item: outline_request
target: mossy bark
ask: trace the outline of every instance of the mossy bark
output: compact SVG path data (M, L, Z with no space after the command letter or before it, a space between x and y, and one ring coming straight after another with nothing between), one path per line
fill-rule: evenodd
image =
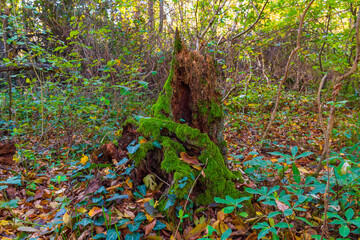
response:
M214 61L208 56L203 56L195 51L189 51L182 41L177 33L175 40L173 58L168 78L156 103L152 108L152 117L141 119L137 132L146 138L132 157L136 163L135 178L139 182L149 173L153 173L169 184L167 192L175 194L179 198L186 197L194 183L195 187L191 194L197 204L207 204L213 202L213 197L224 197L228 195L239 198L242 194L236 187L236 182L242 183L242 177L240 172L231 172L226 166L224 157L225 153L222 132L223 111L221 105L221 97L217 87ZM195 177L201 173L200 168L195 168L180 159L180 153L185 152L190 156L195 156L200 163L204 174L195 182Z

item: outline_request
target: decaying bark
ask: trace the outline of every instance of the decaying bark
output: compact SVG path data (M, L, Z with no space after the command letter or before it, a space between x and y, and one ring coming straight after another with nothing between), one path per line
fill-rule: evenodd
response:
M16 148L14 142L8 141L4 142L0 142L0 164L5 165L14 165L15 163L13 159L13 155L14 156L16 152Z

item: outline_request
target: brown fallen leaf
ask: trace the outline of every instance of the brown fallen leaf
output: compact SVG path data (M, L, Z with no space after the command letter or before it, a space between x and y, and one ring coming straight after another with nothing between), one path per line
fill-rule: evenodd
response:
M200 164L196 157L191 157L185 152L181 152L180 155L181 158L179 159L189 164L197 165L201 165Z
M147 235L151 232L154 227L156 223L156 220L153 220L152 222L148 224L144 227L145 231L145 235Z
M253 233L249 235L246 239L247 240L257 240L257 235L259 235L255 232L253 232Z
M97 207L93 207L89 212L88 214L91 218L92 217L98 214L99 212L100 214L103 210L101 208Z
M277 200L275 200L276 203L278 208L283 212L290 207L287 206L287 205Z
M193 240L198 239L198 238L203 231L205 231L207 226L210 222L211 221L208 221L197 225L193 230L189 232L188 236L188 240Z
M98 234L102 233L106 230L102 227L100 226L95 226L94 229L95 227L95 232Z

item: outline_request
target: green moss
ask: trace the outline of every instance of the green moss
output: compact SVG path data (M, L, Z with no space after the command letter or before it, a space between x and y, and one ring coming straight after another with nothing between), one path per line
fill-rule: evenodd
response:
M240 197L240 192L235 187L233 180L242 179L241 173L237 172L233 173L227 168L220 150L210 139L207 134L201 132L197 129L189 127L188 125L177 123L167 119L157 118L145 118L140 120L139 132L149 139L151 138L160 142L164 152L164 159L161 164L161 168L168 173L173 173L174 179L171 189L179 198L184 197L188 192L194 180L190 176L192 171L195 177L201 172L191 168L187 163L180 160L179 154L186 151L182 144L169 138L168 135L176 135L180 140L202 149L201 153L197 160L208 166L204 170L206 178L200 177L202 184L207 188L205 192L201 194L195 201L200 204L207 204L213 202L213 196L224 197L228 195L234 197ZM139 157L146 156L145 152L151 149L144 144L140 149ZM179 187L179 181L185 177L189 178L187 184L182 188ZM167 132L166 136L161 135L162 132Z
M122 128L127 125L129 124L134 126L137 127L139 126L139 123L133 118L127 118L123 124L121 126Z
M174 73L174 69L173 64L174 66L174 60L172 60L171 69L168 77L164 85L163 89L158 98L156 103L152 106L151 111L153 116L160 118L164 118L169 117L170 113L171 105L171 100L173 92L171 85Z
M178 53L182 50L183 46L181 38L178 30L177 30L175 35L174 46L174 53L173 53L174 55Z
M208 123L212 123L213 122L217 119L221 119L223 116L223 110L220 104L215 103L215 101L211 101L210 106L208 106L205 102L201 101L198 104L199 114L202 116L206 116L208 120Z
M212 101L210 105L210 112L209 117L210 115L209 120L210 122L215 119L222 118L223 114L223 112L222 108L220 104L217 104Z

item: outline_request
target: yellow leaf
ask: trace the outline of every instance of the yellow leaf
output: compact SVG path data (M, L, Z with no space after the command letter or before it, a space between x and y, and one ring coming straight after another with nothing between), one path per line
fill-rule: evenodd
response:
M98 207L94 207L89 211L88 215L91 217L95 216L97 214L102 212L102 209Z
M88 160L89 158L85 155L83 155L80 161L80 163L84 165Z
M95 120L96 120L96 116L90 116L90 119Z
M308 171L304 168L303 167L299 167L298 170L303 173L307 173L306 174L310 172Z
M192 165L190 166L200 171L202 170L202 167L194 165Z
M10 221L5 220L1 220L0 222L0 226L5 226L13 223Z
M131 189L133 185L133 184L129 176L126 181L126 183Z
M66 224L70 223L71 219L71 217L67 212L63 215L63 219L62 217L64 223Z
M83 207L75 210L79 213L85 213L88 211Z
M150 215L147 213L145 214L147 219L149 222L153 221L154 218Z

